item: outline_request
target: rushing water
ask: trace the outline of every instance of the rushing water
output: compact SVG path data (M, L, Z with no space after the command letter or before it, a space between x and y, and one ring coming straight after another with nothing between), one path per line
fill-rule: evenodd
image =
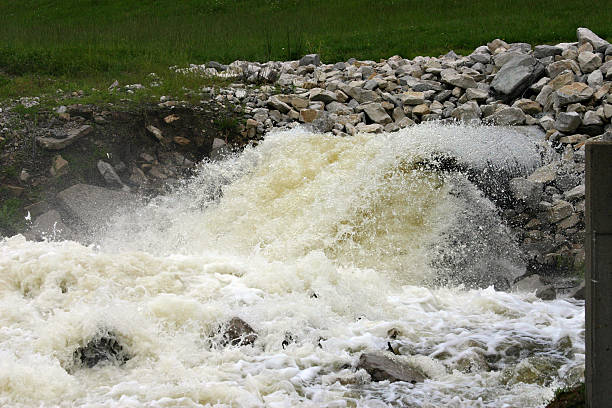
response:
M497 292L492 285L521 275L523 266L510 231L501 224L494 206L462 172L444 170L439 157L456 157L456 166L478 172L508 170L522 174L541 164L542 152L533 140L501 128L419 126L389 135L361 135L343 138L294 131L269 135L263 143L223 162L205 164L181 188L109 223L109 228L93 237L96 245L86 246L73 242L26 242L20 235L0 242L0 406L173 407L345 407L538 407L553 396L553 389L581 379L584 362L584 308L581 302L565 299L543 302L530 293ZM365 372L354 368L362 351L385 350L390 342L407 364L420 368L430 378L418 384L371 382ZM102 330L112 330L131 358L124 365L100 364L92 368L75 365L74 352ZM250 324L260 336L253 346L220 346L218 326L236 315Z

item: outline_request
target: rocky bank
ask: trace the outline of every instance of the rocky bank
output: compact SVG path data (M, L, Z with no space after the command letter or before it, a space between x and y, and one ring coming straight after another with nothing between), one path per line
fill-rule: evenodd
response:
M505 126L524 126L538 142L553 148L556 153L528 177L498 181L510 194L497 202L504 219L514 230L529 261L526 275L532 275L521 283L526 288L539 288L542 298L555 297L547 282L559 289L575 286L584 264L584 194L585 142L612 138L612 45L586 28L577 28L577 42L535 46L496 39L463 57L451 51L444 56L407 59L397 56L381 61L349 61L323 65L318 55L307 55L298 61L260 63L236 61L227 66L213 61L184 68L170 67L177 72L229 78L234 83L219 89L207 88L198 90L203 103L195 105L162 97L158 105L142 107L139 111L122 112L97 106L65 105L35 124L27 120L20 130L30 135L19 144L4 147L0 162L13 167L11 174L3 173L3 198L26 196L23 211L33 219L27 226L30 239L67 235L99 218L88 216L73 203L85 199L91 208L106 207L100 203L116 202L117 195L124 194L120 202L144 195L153 196L190 173L195 163L203 159L214 160L249 143L254 144L270 131L304 125L318 131L346 137L361 132L391 132L426 121L436 121ZM15 116L5 109L3 120L8 122ZM122 87L128 93L135 85Z

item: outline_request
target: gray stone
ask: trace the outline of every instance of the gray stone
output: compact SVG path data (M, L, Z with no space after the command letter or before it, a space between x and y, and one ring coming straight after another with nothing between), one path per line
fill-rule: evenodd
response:
M479 121L482 114L481 109L475 101L471 101L466 103L459 106L452 111L451 116L457 120L464 122L474 122Z
M43 239L55 241L71 239L73 234L69 227L64 224L58 211L54 210L50 210L37 217L26 235L36 240L43 240Z
M562 60L549 64L546 68L547 73L550 78L553 79L558 75L566 70L570 70L577 74L581 73L578 65L574 60L565 59L567 60Z
M514 98L522 93L532 84L541 77L544 71L544 67L542 63L530 55L516 55L503 65L499 72L495 76L491 84L492 89L500 95L508 99Z
M584 118L582 122L584 126L599 126L604 124L603 120L599 114L595 111L587 111L584 116Z
M600 86L603 85L604 76L601 70L597 69L590 73L587 78L587 82L590 87L594 87L595 88Z
M573 212L573 208L571 204L566 201L560 200L547 211L547 215L548 221L552 223L556 223L570 216Z
M523 111L519 108L513 107L507 107L500 109L491 115L487 117L487 120L497 125L505 126L516 125L522 125L525 121L525 115Z
M511 191L516 199L526 203L530 207L535 207L541 200L543 192L543 183L533 181L523 178L515 178L510 181L509 186Z
M65 132L65 137L61 138L47 137L37 137L36 139L39 145L44 148L48 150L60 150L72 144L79 139L90 134L93 130L93 127L89 125L85 125L75 129L70 129Z
M152 125L147 125L149 126L146 126L147 131L150 133L159 141L163 140L163 135L160 129Z
M303 66L312 65L318 66L321 65L320 56L317 54L310 54L303 56L299 61L299 66Z
M108 185L120 187L124 187L124 183L123 183L118 175L112 165L101 160L98 160L97 167L100 173L103 177L105 181ZM125 187L129 190L129 188Z
M534 49L533 56L538 59L557 55L561 55L563 49L559 47L550 45L537 45Z
M577 35L579 43L590 43L593 47L593 48L599 52L604 52L610 44L609 42L601 38L587 28L582 27L577 29Z
M489 96L489 92L485 90L477 88L468 88L466 91L466 96L468 100L474 100L478 102L484 102Z
M552 300L556 299L556 291L554 287L551 286L547 286L542 288L537 289L535 294L539 299L546 300Z
M555 94L555 106L561 107L572 103L585 101L590 99L593 95L594 92L592 88L585 84L580 82L576 82L564 86L557 90Z
M113 217L122 212L127 210L130 206L137 202L137 197L133 194L122 191L112 190L96 186L83 184L77 184L57 194L57 198L60 204L74 220L84 226L90 231L94 231L102 229L108 224L112 222Z
M327 104L325 109L329 112L331 113L335 113L339 115L345 115L353 113L353 109L352 109L345 105L339 102L334 101L328 104Z
M320 88L315 88L310 91L309 97L310 101L320 101L325 103L326 104L337 100L336 95L335 93L330 91L324 90Z
M512 286L512 291L525 292L534 292L539 289L546 287L546 285L541 279L540 275L536 274L532 274L523 278L517 282Z
M578 62L581 69L583 73L588 73L592 72L598 68L602 65L602 61L599 55L586 51L582 51L578 56Z
M288 113L291 109L291 107L287 104L281 101L278 97L274 96L273 96L268 99L267 104L270 108L275 109L282 113Z
M554 128L562 132L566 133L570 133L576 130L580 126L581 122L581 118L579 114L575 112L560 112L557 116L554 126Z
M252 345L257 340L258 336L251 326L243 320L237 317L233 317L227 324L223 333L221 343L224 346L239 346Z
M392 122L392 119L387 113L380 103L371 103L364 106L364 110L366 114L373 122L378 123L384 125Z
M545 184L554 181L556 178L556 164L552 163L538 168L528 177L528 181L529 180Z
M465 89L468 88L476 88L477 86L476 82L471 76L464 74L459 74L456 70L452 69L445 69L441 71L441 78L442 82Z
M423 104L425 101L425 97L423 92L418 92L408 91L399 95L399 98L404 105L416 105Z
M361 355L356 369L363 369L369 373L373 381L391 381L389 382L402 381L412 383L422 382L427 378L425 374L419 370L409 365L407 361L402 361L403 359L390 353L374 352L366 352Z

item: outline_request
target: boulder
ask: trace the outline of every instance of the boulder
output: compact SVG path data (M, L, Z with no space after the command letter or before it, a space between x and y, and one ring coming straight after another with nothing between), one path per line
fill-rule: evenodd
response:
M475 101L471 101L457 107L451 112L451 116L455 119L464 122L474 122L479 121L482 114L481 109Z
M521 177L510 180L509 185L510 189L516 199L526 203L530 207L535 207L541 200L543 192L543 183L526 179Z
M310 101L320 101L325 103L326 104L337 100L336 95L335 93L330 91L324 90L320 88L315 88L310 91L309 97Z
M60 213L55 210L51 210L42 214L36 218L27 234L28 237L37 240L47 239L52 241L70 239L72 236L72 231L63 222Z
M588 51L582 51L578 56L578 62L581 69L583 73L591 73L602 65L601 57L598 55Z
M251 326L243 320L237 317L233 317L227 324L222 336L221 344L225 346L229 345L236 346L252 345L256 341L258 336Z
M443 69L441 72L441 78L442 82L464 89L469 88L476 88L477 86L476 82L471 76L464 74L459 74L456 70L448 68L450 69Z
M93 127L89 125L85 125L75 129L70 129L66 131L62 138L50 137L37 137L36 139L39 145L45 149L50 150L60 150L72 144L79 139L90 134L93 130Z
M589 43L593 46L593 49L599 52L604 52L610 44L609 42L601 38L587 28L582 27L577 29L577 37L580 44Z
M572 103L586 101L592 97L594 92L592 88L585 84L581 82L573 82L572 84L566 85L557 90L555 94L555 106L561 107Z
M549 78L554 79L558 75L564 71L569 70L577 74L581 73L580 69L577 63L573 60L565 59L567 60L562 60L551 63L546 68L547 73Z
M538 59L549 57L553 57L556 55L561 55L563 50L561 47L549 45L537 45L534 49L533 56Z
M127 352L119 341L117 335L112 331L103 330L94 336L84 345L76 349L73 353L74 365L90 368L102 363L122 365L132 357Z
M494 124L503 126L520 125L524 123L526 118L524 113L521 109L514 107L507 107L500 109L491 115L487 117L487 121L489 121Z
M411 366L399 357L390 353L374 352L366 352L361 355L356 369L364 369L371 377L373 381L388 381L392 382L401 381L414 384L423 381L427 378L425 374L419 370Z
M299 61L298 65L301 66L313 65L317 66L321 65L320 56L317 54L310 54L303 56Z
M371 103L364 106L364 111L366 114L373 122L385 125L393 121L391 117L387 113L380 103Z
M491 83L491 87L498 95L507 100L512 99L521 94L532 84L540 78L544 72L544 65L531 55L520 54L515 56L505 63L496 75Z
M570 216L573 212L573 208L571 204L566 201L560 200L554 205L548 209L547 214L548 221L552 223L556 223Z
M566 133L570 133L574 131L579 127L581 123L581 119L580 115L576 112L560 112L557 116L554 126L554 128L562 132Z

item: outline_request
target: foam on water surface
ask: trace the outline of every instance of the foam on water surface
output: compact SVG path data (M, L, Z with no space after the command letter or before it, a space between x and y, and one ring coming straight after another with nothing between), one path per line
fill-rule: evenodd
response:
M452 273L481 279L485 275L513 274L519 266L502 251L483 254L478 262L466 262L461 251L448 243L459 223L478 241L481 237L511 246L511 237L503 227L491 225L496 219L493 205L462 175L421 165L444 153L476 169L510 164L525 172L540 164L540 153L532 141L504 129L424 126L388 135L361 135L345 139L296 131L272 134L259 146L223 163L208 163L180 189L119 220L89 248L75 242L28 242L18 235L0 243L0 405L14 406L163 407L215 406L274 407L410 406L421 407L540 407L559 385L579 379L584 363L584 305L564 299L544 302L527 293L515 294L486 289L435 285L443 253L464 261ZM370 382L366 373L353 369L363 351L386 350L390 345L431 378L419 384ZM99 365L90 369L75 366L73 352L102 330L112 330L131 357L123 366ZM250 324L259 336L254 346L220 347L218 326L236 315Z

